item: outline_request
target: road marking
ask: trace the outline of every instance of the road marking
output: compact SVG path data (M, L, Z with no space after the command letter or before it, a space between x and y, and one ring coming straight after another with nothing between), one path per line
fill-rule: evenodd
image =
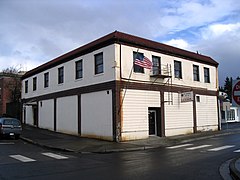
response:
M186 148L186 150L194 150L203 148L213 146L211 145L202 145L198 146L189 148Z
M225 145L227 146L223 146L216 148L210 149L207 151L218 151L230 148L235 147L235 145Z
M181 144L183 145L179 145L168 147L166 148L168 149L174 149L183 147L192 146L194 144Z
M5 143L0 143L0 145L12 145L16 143L13 142L9 142Z
M237 150L233 152L238 153L240 152L240 150Z
M68 159L68 157L56 154L52 153L42 153L43 155L57 159Z
M32 162L37 160L35 160L30 158L20 155L10 155L10 157L11 157L22 162Z

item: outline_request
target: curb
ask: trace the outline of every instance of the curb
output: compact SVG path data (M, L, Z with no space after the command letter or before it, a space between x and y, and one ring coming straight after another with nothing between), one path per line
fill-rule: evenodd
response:
M108 150L106 149L103 151L96 152L92 151L93 152L83 151L78 151L70 149L55 147L38 143L28 138L26 138L22 136L20 136L20 140L21 139L24 141L40 147L42 147L53 150L58 151L67 152L71 152L83 154L99 153L100 154L110 153L119 152L126 152L137 151L151 149L155 148L153 147L144 147L146 146L133 148L117 149L112 149Z
M235 180L240 180L240 173L237 169L235 165L236 161L240 159L240 158L237 158L233 159L230 163L229 168L231 177Z
M157 145L153 146L145 145L137 147L124 148L114 149L105 149L101 151L79 151L71 149L56 147L48 145L45 145L32 140L23 136L20 136L20 140L21 139L24 141L38 146L57 151L67 152L71 152L83 154L99 153L100 154L111 153L122 152L126 152L139 151L146 150L155 149L167 146L171 144L187 143L189 142L201 140L209 138L222 136L234 134L240 134L240 129L237 131L225 132L221 133L211 134L200 137L189 137L189 139L181 140L181 138L177 139L168 139L173 142L167 145Z
M47 145L44 145L36 142L30 139L26 138L22 136L20 136L20 140L21 139L26 142L36 145L40 147L42 147L53 150L57 151L68 152L76 152L76 151L69 149L60 148Z

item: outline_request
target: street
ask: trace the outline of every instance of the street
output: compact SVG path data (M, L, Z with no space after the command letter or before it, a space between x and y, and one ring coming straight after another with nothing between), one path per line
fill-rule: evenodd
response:
M80 154L74 153L53 151L29 144L21 140L0 140L0 180L26 179L74 179L177 179L221 179L219 172L219 168L222 163L232 158L239 156L240 142L240 138L238 134L230 135L217 137L204 140L167 147L142 151L102 154Z

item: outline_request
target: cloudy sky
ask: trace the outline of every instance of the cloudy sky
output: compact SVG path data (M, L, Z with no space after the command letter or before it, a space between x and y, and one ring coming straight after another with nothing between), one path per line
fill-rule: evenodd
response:
M24 70L29 70L54 58L100 37L116 30L146 38L178 47L195 52L210 56L220 63L219 72L220 82L222 85L226 76L231 76L235 78L240 75L240 5L239 0L123 0L119 1L113 0L10 0L0 0L0 70L9 67L15 67Z

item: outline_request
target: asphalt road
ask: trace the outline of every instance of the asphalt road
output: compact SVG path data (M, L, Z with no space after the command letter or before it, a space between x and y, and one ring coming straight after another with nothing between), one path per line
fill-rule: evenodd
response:
M161 179L165 180L173 179L196 180L206 179L217 180L221 179L219 172L219 168L222 163L232 158L239 156L239 152L234 152L240 149L240 136L237 134L235 135L222 136L184 144L177 146L149 150L129 152L102 154L80 154L52 151L26 143L20 140L0 140L0 180L15 180L19 179L36 180L59 179L57 180L67 179L71 180L76 179Z

